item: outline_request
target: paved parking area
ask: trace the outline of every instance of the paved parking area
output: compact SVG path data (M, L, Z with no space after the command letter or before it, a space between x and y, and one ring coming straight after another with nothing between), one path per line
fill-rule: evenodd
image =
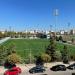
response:
M29 69L30 69L36 65L32 64L26 64L28 65L24 64L16 65L22 69L22 73L19 75L72 75L72 73L75 73L75 70L68 70L68 69L65 71L59 71L55 72L50 70L50 66L51 67L54 65L59 64L63 64L61 62L57 62L55 63L51 63L44 65L47 66L46 71L43 73L37 73L31 74L29 73ZM3 69L5 68L0 66L0 75L4 75L2 74L4 73L6 69ZM65 65L68 66L70 64ZM74 63L73 61L71 64Z
M75 73L75 70L71 71L73 70L62 71L58 71L58 72L51 71L48 69L47 68L46 72L42 73L37 73L31 74L27 71L29 70L23 72L21 75L72 75L72 73Z

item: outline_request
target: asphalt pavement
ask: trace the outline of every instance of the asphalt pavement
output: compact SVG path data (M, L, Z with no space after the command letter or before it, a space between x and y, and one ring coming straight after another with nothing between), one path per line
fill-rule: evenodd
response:
M23 71L20 75L72 75L72 73L75 73L75 70L68 70L68 69L65 71L55 71L57 72L53 71L52 72L49 68L47 69L46 70L44 73L38 73L30 74L28 71L28 70Z
M29 73L29 69L24 70L20 75L72 75L72 73L75 73L75 70L68 70L68 69L65 71L51 71L48 67L44 73L35 73L31 74ZM3 73L0 73L0 75L3 75Z
M66 71L51 71L50 68L51 67L54 65L60 64L64 64L61 62L56 62L52 63L49 63L45 64L45 67L47 67L45 72L43 73L37 73L31 74L29 73L29 69L30 69L36 65L34 64L18 64L17 66L21 68L22 69L22 73L19 75L72 75L72 73L75 73L75 70L71 70L67 69ZM3 75L6 70L3 66L1 67L0 65L0 75ZM65 66L68 66L69 64L65 64ZM75 62L70 62L70 64L71 64Z

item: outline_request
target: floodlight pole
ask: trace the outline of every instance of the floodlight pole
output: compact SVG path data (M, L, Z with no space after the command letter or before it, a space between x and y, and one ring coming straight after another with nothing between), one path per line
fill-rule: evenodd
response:
M11 37L11 26L9 26L9 30L10 34L9 36Z
M68 22L68 31L70 27L70 22ZM68 34L69 34L69 33L68 32Z
M58 14L59 16L58 9L56 9L54 10L55 22L55 37L56 35L56 30L57 20Z

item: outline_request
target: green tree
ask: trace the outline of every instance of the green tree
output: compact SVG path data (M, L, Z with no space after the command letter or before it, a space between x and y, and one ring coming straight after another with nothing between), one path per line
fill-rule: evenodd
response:
M61 61L62 60L62 56L60 51L56 51L56 59L57 61Z
M0 48L0 64L3 64L4 60L6 59L7 55L6 47L1 45Z
M69 59L68 61L68 50L66 45L64 45L64 47L62 51L61 51L63 63L68 63Z
M55 38L53 37L50 38L50 43L47 48L46 51L46 53L50 55L51 56L51 60L52 62L56 60L56 47Z
M37 35L37 37L42 39L47 38L47 35L43 33L37 33L36 37Z
M62 41L63 41L63 40L62 36L59 36L59 40Z
M8 62L16 64L17 63L21 63L21 57L17 55L15 51L11 51L13 52L9 55L8 56L7 58Z
M7 56L11 54L13 50L14 52L15 50L15 45L12 41L10 45L9 43L9 46L7 48Z
M74 39L72 37L71 42L74 43Z
M0 33L0 39L4 38L3 37L3 35L1 31Z
M59 37L57 35L56 37L56 41L59 41Z
M36 66L44 66L44 62L42 58L41 59L41 55L39 56L35 56L36 59L35 64L36 62Z
M44 53L40 55L42 56L41 57L45 63L50 62L51 58L48 54Z

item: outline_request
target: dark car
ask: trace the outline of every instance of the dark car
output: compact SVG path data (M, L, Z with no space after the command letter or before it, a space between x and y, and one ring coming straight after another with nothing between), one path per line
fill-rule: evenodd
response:
M40 66L38 66L31 68L29 71L29 73L38 73L46 71L45 70L45 68Z
M55 71L66 71L66 66L64 65L55 65L57 66L52 66L54 67L50 68L50 70Z
M75 68L75 63L72 64L67 67L67 68L71 70L74 70Z

